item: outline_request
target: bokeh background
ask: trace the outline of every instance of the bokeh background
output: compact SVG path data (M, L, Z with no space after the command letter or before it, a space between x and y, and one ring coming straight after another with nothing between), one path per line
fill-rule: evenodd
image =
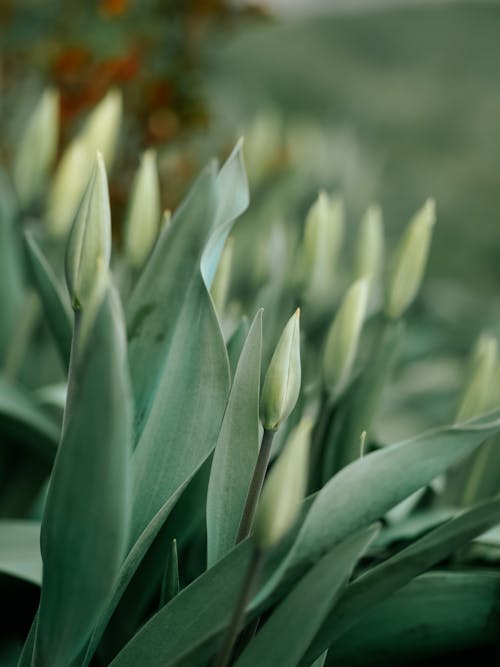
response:
M434 387L443 394L458 383L457 369L481 329L499 333L500 237L500 5L496 2L424 2L401 0L226 2L222 0L96 0L70 3L59 0L1 0L0 5L0 126L2 163L8 164L29 112L44 87L54 85L61 92L61 152L88 112L112 86L123 90L125 114L118 157L110 178L115 236L120 237L120 225L139 151L151 145L158 149L164 207L175 208L200 168L214 155L223 160L240 134L245 135L247 163L251 181L253 214L238 224L243 249L246 234L255 234L277 221L298 226L321 186L344 195L349 229L354 231L363 212L372 201L382 204L389 248L394 244L412 213L430 196L436 198L438 218L429 267L421 297L414 309L405 356L420 363L389 398L391 419L383 411L380 426L388 437L409 430L443 420L447 412L433 400L417 414L393 401L405 395L404 386ZM243 251L236 283L244 283L247 273ZM406 402L416 401L414 389ZM346 256L351 252L348 233Z

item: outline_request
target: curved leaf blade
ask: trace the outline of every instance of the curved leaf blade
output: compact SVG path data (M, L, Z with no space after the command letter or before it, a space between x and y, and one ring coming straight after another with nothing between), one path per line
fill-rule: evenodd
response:
M45 314L47 323L54 338L59 353L66 368L68 367L71 349L72 325L69 305L65 299L64 293L58 283L53 271L31 233L25 232L24 236L27 260L32 282L40 298Z
M498 603L500 592L500 574L496 572L442 572L428 573L417 578L377 607L329 649L329 658L333 664L368 665L407 664L408 660L423 665L430 657L452 651L460 656L464 650L498 644Z
M318 562L299 582L279 605L237 661L234 667L274 667L279 664L294 667L298 663L332 605L341 588L350 575L357 561L378 532L378 526L373 526L354 535L335 547Z
M262 311L258 312L253 322L241 353L214 453L208 488L206 511L207 529L207 561L209 567L221 558L234 546L248 490L258 454L259 444L259 399L262 334Z
M129 530L130 507L129 470L130 463L132 406L127 367L124 328L118 306L109 287L83 346L76 346L71 410L58 452L51 480L42 523L41 543L44 568L34 659L37 664L66 665L82 650L109 595L124 556Z
M457 549L485 531L500 520L500 500L496 499L480 504L464 512L428 533L423 537L377 566L373 567L349 585L335 609L331 611L311 645L301 665L305 666L329 646L376 605L414 578L449 556Z

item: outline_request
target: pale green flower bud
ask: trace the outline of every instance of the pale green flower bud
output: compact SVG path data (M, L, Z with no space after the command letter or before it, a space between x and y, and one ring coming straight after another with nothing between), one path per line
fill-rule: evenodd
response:
M144 152L141 162L134 179L125 228L125 251L128 262L134 268L140 268L144 263L153 248L157 237L161 215L160 188L159 178L156 163L156 152L150 149Z
M265 429L274 430L287 418L294 408L299 395L301 380L300 342L300 330L299 325L300 311L298 308L286 325L276 347L266 374L262 391L260 409L261 420Z
M109 91L97 106L93 109L84 126L80 135L92 156L98 151L101 153L107 168L111 167L115 156L122 115L122 96L119 90L114 89Z
M430 198L411 220L405 232L395 257L389 279L386 309L387 316L392 319L399 319L414 299L420 287L427 261L433 229L435 222L435 202Z
M20 204L24 207L29 205L39 192L50 169L56 153L58 137L58 110L59 96L55 90L46 90L36 106L28 122L15 157L13 173L13 180Z
M384 244L384 239L382 215L381 208L377 205L372 205L368 209L362 219L358 239L357 247L355 272L357 278L368 277L372 279L380 275L383 266Z
M491 334L484 333L479 337L472 354L469 375L460 403L456 420L459 422L467 420L485 413L492 407L492 397L498 364L498 340Z
M80 201L90 176L92 165L92 157L83 141L76 139L66 149L59 163L54 176L48 200L46 223L49 234L55 237L62 237L66 235L73 220Z
M288 532L296 520L307 488L309 448L313 423L310 418L304 417L288 438L284 448L273 467L264 486L256 513L254 535L259 549L269 549L279 542Z
M111 217L106 172L102 156L98 153L90 180L79 207L69 235L66 253L66 277L72 305L75 310L84 309L92 296L98 275L107 270L109 265L111 250Z
M344 207L342 199L338 197L330 197L326 192L322 191L310 209L306 219L301 258L302 262L301 268L306 300L313 308L319 307L330 300L331 288L335 275L336 266L344 235L345 219Z
M278 162L281 156L283 137L282 118L279 113L271 109L258 112L251 124L246 128L244 151L246 171L251 182L256 183L262 180L270 170L274 163Z
M369 290L369 279L363 278L355 282L347 291L330 328L326 341L323 362L324 381L331 398L335 399L343 392L349 382L366 313Z
M226 303L229 289L231 272L234 250L234 239L230 237L227 240L220 259L210 291L216 310L219 314L223 314Z

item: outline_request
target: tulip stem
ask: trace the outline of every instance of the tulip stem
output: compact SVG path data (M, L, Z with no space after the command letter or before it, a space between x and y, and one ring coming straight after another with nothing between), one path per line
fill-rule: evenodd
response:
M239 543L249 535L251 531L256 510L262 489L269 462L274 434L274 430L264 429L261 445L248 492L237 536L236 543Z
M262 552L258 549L254 547L248 568L241 588L240 593L220 650L215 660L212 667L227 667L231 659L236 641L243 622L246 607L252 591L262 560Z

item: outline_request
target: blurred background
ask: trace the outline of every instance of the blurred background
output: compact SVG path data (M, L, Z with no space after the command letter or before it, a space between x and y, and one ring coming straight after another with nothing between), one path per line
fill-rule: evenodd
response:
M408 0L280 0L257 2L213 0L97 0L67 3L62 0L0 0L0 126L2 163L8 164L31 109L47 84L59 89L62 124L59 153L78 130L89 111L112 87L120 88L124 97L124 118L118 156L110 176L114 233L120 238L122 218L139 152L150 145L158 150L164 208L175 208L202 165L215 155L224 160L239 135L245 135L245 151L252 192L251 212L237 226L243 249L245 236L278 227L273 237L263 232L263 253L283 253L278 225L300 226L320 187L343 195L349 224L345 254L349 259L350 239L369 203L378 201L383 209L389 249L393 247L408 219L430 195L436 199L438 220L423 294L414 309L405 360L432 361L433 372L423 364L407 384L446 387L457 385L455 359L464 357L482 328L499 334L500 236L500 5L496 2L412 2ZM234 283L240 289L259 268L246 266L243 250ZM391 422L382 415L386 437L393 436ZM391 400L405 392L397 385ZM347 283L340 275L338 291Z

